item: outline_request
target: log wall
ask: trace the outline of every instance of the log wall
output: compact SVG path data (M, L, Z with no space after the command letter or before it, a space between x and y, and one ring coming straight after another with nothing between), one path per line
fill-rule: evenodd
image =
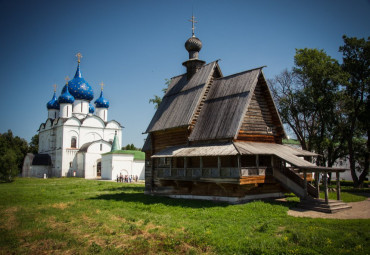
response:
M283 134L283 129L280 122L278 115L275 110L274 104L273 102L266 83L264 79L260 78L257 84L245 115L238 135L236 140L247 141L259 142L276 143L281 143L281 139Z

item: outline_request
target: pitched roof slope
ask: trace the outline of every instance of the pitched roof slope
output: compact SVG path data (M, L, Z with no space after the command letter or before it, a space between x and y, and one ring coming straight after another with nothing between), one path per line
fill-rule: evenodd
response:
M207 98L193 130L189 138L190 141L207 140L217 139L234 138L238 131L254 89L257 83L258 78L261 73L262 68L259 68L217 79L211 87Z
M194 74L190 80L187 80L186 74L174 77L173 77L165 95L146 131L146 133L156 131L189 125L192 117L201 98L206 83L210 78L217 62L211 62L211 63L204 65L198 72Z

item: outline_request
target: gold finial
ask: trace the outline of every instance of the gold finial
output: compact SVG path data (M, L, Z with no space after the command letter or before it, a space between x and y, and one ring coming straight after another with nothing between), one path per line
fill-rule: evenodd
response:
M68 84L69 78L69 76L66 76L65 78L66 84Z
M106 85L102 82L100 83L101 89L101 91L103 91L103 87Z
M81 53L79 51L76 55L77 59L78 59L78 63L80 63L81 58L83 57Z
M57 84L53 84L54 90L54 92L56 92L57 86Z
M199 22L195 21L195 16L194 18L193 14L191 20L188 21L192 22L192 36L195 37L195 30L194 23L198 23Z

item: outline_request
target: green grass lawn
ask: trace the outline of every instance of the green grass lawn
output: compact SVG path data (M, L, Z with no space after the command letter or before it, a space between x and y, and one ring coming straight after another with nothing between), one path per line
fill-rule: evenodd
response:
M370 254L370 220L346 220L295 218L287 215L287 210L298 202L279 202L257 201L239 205L175 199L147 196L143 194L144 186L140 184L127 184L71 178L51 179L33 179L23 178L11 183L0 183L0 254L167 254Z

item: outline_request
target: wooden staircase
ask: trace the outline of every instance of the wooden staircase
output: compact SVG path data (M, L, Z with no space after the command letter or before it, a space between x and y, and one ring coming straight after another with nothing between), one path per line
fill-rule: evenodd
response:
M305 198L304 183L304 181L302 177L293 171L287 168L275 169L274 167L273 171L273 175L276 180L286 189L292 192L296 195L302 199ZM320 196L319 195L315 187L308 183L307 184L307 190L308 196L312 197L313 198L317 198Z
M342 201L338 200L330 200L329 199L327 203L324 199L319 199L319 195L315 187L308 183L307 184L307 197L305 197L304 184L302 177L293 171L287 168L283 168L279 169L274 169L273 175L276 180L285 188L289 190L295 194L299 197L301 202L298 205L299 208L327 213L333 213L351 208L352 207Z

